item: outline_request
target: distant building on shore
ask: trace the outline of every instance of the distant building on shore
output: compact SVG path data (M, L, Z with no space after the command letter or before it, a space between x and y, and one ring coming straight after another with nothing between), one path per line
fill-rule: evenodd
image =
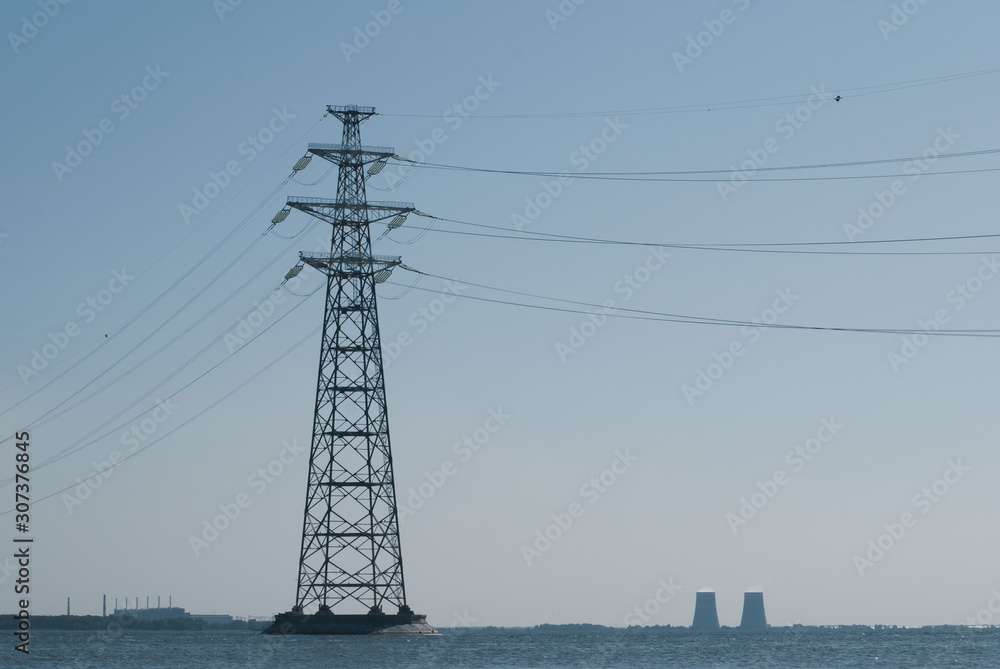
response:
M140 621L151 621L182 618L199 619L209 624L227 624L233 622L234 618L230 615L214 614L190 614L184 608L168 606L168 607L121 609L115 608L114 616L127 616Z
M114 616L129 616L138 620L148 621L175 618L188 618L192 616L181 607L165 607L161 608L131 609L115 609Z

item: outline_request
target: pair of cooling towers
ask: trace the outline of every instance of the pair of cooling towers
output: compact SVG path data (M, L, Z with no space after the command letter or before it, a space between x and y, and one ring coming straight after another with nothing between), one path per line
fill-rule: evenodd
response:
M720 629L719 620L716 605L715 592L697 592L695 613L691 629L697 631L711 631ZM746 592L744 596L744 605L741 622L738 628L744 630L766 630L767 626L762 592Z

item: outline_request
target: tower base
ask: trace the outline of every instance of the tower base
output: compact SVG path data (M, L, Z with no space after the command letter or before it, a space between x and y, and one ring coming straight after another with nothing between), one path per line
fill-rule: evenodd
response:
M274 623L261 633L266 634L346 635L380 634L385 635L441 635L438 631L426 622L426 615L402 611L396 614L371 613L367 614L333 614L327 610L311 614L293 611L276 615Z

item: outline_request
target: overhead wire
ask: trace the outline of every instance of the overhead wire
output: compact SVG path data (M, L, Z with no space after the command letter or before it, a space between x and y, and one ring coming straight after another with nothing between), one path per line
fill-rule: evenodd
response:
M221 340L230 330L231 326L205 346L196 354L175 369L152 388L115 414L70 444L50 456L33 468L39 469L65 458L89 446L127 426L147 412L148 408L142 410L120 424L85 444L80 444L136 406L166 384ZM253 342L292 313L308 300L303 298L280 316L256 333L231 355L219 361L194 379L167 397L165 401L175 398L182 392L202 379L246 348L249 343ZM256 304L233 323L234 326L238 324L257 308ZM5 487L11 483L13 479L0 480L0 488ZM280 285L268 293L268 297L282 286ZM311 297L319 287L304 298Z
M800 325L758 322L733 319L723 319L621 307L610 308L605 305L501 288L428 273L406 267L410 271L419 272L425 276L503 293L597 309L609 317L638 320L648 320L686 324L734 327L747 327L794 330L844 332L875 334L887 334L968 337L980 337L993 338L1000 337L1000 329L943 329L930 332L922 329L904 328L868 328ZM591 311L520 302L456 293L456 297L492 303L566 313L591 314ZM416 287L412 289L426 292L438 292L432 289ZM386 282L395 285L403 285L393 282Z
M662 176L705 173L712 174L739 172L733 168L726 170L702 170L651 172L607 172L601 173L510 170L419 162L396 156L394 160L413 163L415 167L434 170L456 171L540 178L566 178L603 181L675 183L716 183L729 181L714 178ZM845 166L851 163L829 163L812 165L801 165L754 169L749 176L745 175L739 183L773 183L904 178L969 174L991 173L1000 171L1000 167L977 168L954 170L920 171L917 175L908 172L875 174L840 174L816 176L786 177L754 177L755 172L774 170L823 169ZM888 159L879 162L896 163L920 159L915 157ZM979 154L1000 153L1000 149L988 149ZM959 157L953 154L939 154L937 158ZM657 176L641 176L645 174Z
M202 264L223 245L285 186L294 174L294 171L227 235L203 256L197 263L140 311L97 343L97 347L78 361L25 397L0 412L0 417L30 399L83 363L145 314ZM140 277L178 248L213 219L241 194L258 180L272 166L289 152L295 146L294 142L290 147L276 157L267 167L224 203L204 221L138 274L136 278ZM322 122L325 115L295 140L300 140Z
M102 392L115 385L125 377L132 373L170 346L175 343L229 302L237 294L267 270L291 248L294 242L284 248L254 274L211 309L181 332L110 381L74 403L59 410L68 401L75 395L64 400L27 427L34 428L49 422L86 402ZM233 327L231 326L222 333L181 366L175 367L173 372L156 386L124 409L112 419L123 413L152 393L164 383L170 380L221 339ZM256 304L242 317L233 324L236 325L256 308ZM197 298L209 286L205 286L191 301ZM316 226L318 222L308 227L309 231ZM240 259L236 258L231 265ZM271 290L268 295L275 291Z
M94 349L71 366L47 381L35 390L0 412L0 416L5 415L38 394L73 370L92 356L140 318L169 294L182 282L203 264L220 248L237 234L243 227L288 181L290 177L285 179L272 193L214 246L168 287L142 309L111 333ZM163 327L171 322L191 301L190 299L182 308L176 311L166 320L161 323L140 342L110 366L76 392L80 392L120 362L138 347L154 335ZM259 235L239 257L241 257L260 241ZM10 440L5 438L0 443Z
M624 240L556 234L533 231L512 231L508 228L428 215L427 217L441 221L502 231L508 234L495 234L427 227L422 233L421 237L428 232L506 240L599 245L634 246L706 251L778 254L864 256L952 256L1000 254L1000 250L872 251L825 250L806 250L770 247L849 245L857 242L841 241L741 244L737 243L711 243L705 244ZM881 244L911 242L979 239L1000 237L1000 234L986 234L903 239L897 240L865 240L856 243L877 243ZM381 236L386 236L388 229Z
M118 463L124 462L146 451L186 426L212 409L255 380L319 332L322 326L319 326L306 335L254 374L212 403L187 420L160 436L153 439L143 447L123 457ZM36 499L35 503L44 501L77 487L80 483L75 483ZM13 513L14 509L8 509L0 513L1 516Z
M650 115L730 110L756 107L789 105L808 101L815 93L811 92L807 94L800 93L788 95L709 103L649 108L578 112L533 113L511 114L475 114L476 119L557 119L593 117L615 115L623 116L636 115ZM985 69L932 77L866 86L834 89L829 92L829 99L845 99L949 82L969 78L985 76L1000 73L1000 68ZM441 114L393 113L379 113L380 116L407 118L439 118ZM853 96L844 95L853 93Z

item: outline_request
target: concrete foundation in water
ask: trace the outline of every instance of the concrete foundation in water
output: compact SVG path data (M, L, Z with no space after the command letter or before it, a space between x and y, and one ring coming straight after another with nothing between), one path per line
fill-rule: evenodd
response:
M396 614L373 613L365 614L335 614L326 609L313 614L306 614L300 611L294 611L278 614L271 626L264 630L263 634L348 635L366 635L370 634L391 635L441 635L438 631L426 622L426 616L408 611L401 611Z

